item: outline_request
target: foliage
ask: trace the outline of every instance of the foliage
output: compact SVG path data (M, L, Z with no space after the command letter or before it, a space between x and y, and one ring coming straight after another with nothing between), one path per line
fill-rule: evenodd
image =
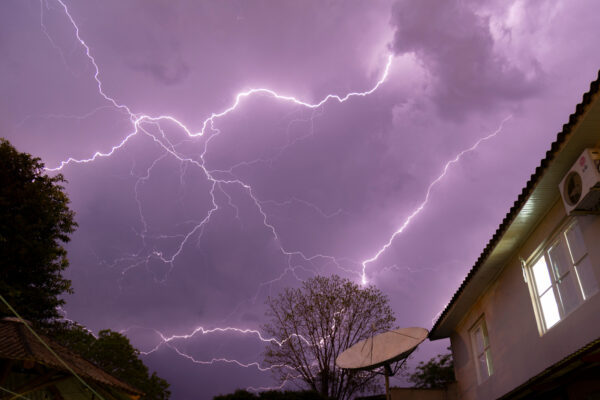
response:
M352 282L335 275L331 277L315 277L304 282L301 288L288 288L276 297L268 299L267 304L269 308L267 312L270 322L263 327L265 332L280 342L270 341L265 354L265 362L270 365L281 382L300 379L312 390L337 399L347 399L357 393L373 390L377 387L374 372L341 370L335 364L336 359L344 350L357 342L370 336L390 329L395 320L386 296L373 286L363 288Z
M47 176L44 171L44 163L28 154L19 152L6 140L0 138L0 271L2 278L0 282L0 292L11 305L15 306L23 317L34 322L44 322L58 317L57 307L65 303L59 296L64 293L71 293L71 282L63 277L62 273L68 265L64 244L69 241L69 236L75 229L74 214L68 207L69 200L61 184L65 182L63 175ZM0 316L12 315L2 303L0 307Z
M312 391L266 391L256 394L243 390L236 390L234 393L225 395L215 396L212 400L328 400L329 398L321 396L319 393Z
M452 355L449 353L445 354L441 354L431 359L426 363L420 362L414 373L409 376L409 380L415 384L415 387L422 388L446 388L451 383L455 381L453 362Z
M101 330L96 338L85 328L77 324L72 323L54 324L51 333L55 340L94 363L108 373L140 390L145 393L141 400L165 400L170 397L169 384L163 379L157 376L155 371L150 375L148 369L139 358L139 351L131 345L128 338L120 333L109 330Z

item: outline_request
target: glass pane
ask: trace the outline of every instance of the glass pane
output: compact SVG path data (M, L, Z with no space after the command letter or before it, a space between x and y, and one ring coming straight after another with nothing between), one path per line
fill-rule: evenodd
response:
M474 332L475 346L476 353L479 354L483 353L484 347L483 334L481 328L481 326L478 326Z
M555 278L557 279L561 277L568 272L570 268L573 264L572 263L566 247L563 241L558 241L555 245L551 247L548 253L554 274Z
M544 257L540 257L540 258L534 265L532 269L537 289L538 294L543 293L549 286L550 288L551 282L549 272L547 267L546 262Z
M577 224L570 227L566 233L566 237L568 241L569 246L572 258L574 264L577 264L580 259L587 253L584 243L583 239L582 234Z
M480 373L480 374L482 381L489 377L489 373L487 361L485 352L484 354L479 355L478 360L478 366Z
M587 299L599 290L598 282L594 272L593 266L590 261L589 257L585 257L576 267L577 274L585 297Z
M483 322L482 321L481 328L483 338L483 342L484 348L485 348L489 347L489 343L487 329L486 324Z
M549 290L540 298L540 302L545 322L546 330L550 328L560 320L560 316L555 296L553 290Z
M491 357L491 353L489 349L485 351L487 366L488 375L491 376L493 373L493 369Z
M581 301L580 296L578 292L577 283L574 279L574 274L568 272L557 284L557 286L565 314L567 314L575 308L576 308Z

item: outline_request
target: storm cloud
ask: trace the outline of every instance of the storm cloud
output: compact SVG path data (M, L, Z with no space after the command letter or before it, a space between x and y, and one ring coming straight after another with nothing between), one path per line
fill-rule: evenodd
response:
M441 115L449 119L463 119L467 114L477 111L486 111L503 102L518 101L533 95L540 90L544 73L537 64L533 70L524 71L509 61L495 45L495 41L490 28L490 18L477 12L474 2L455 0L440 2L433 0L418 1L398 1L392 8L391 24L395 29L392 48L396 54L414 53L431 76L433 88L431 96Z

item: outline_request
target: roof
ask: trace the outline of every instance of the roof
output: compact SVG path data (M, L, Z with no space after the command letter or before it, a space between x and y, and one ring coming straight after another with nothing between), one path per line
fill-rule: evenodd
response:
M503 396L498 400L519 399L529 398L533 395L544 395L544 391L549 391L558 386L563 386L566 381L573 380L572 376L575 375L581 377L586 370L591 371L597 369L600 364L600 339L596 339L554 364ZM591 373L596 376L595 372Z
M458 289L431 329L429 339L434 340L449 337L453 328L457 325L473 303L478 299L499 274L508 261L521 246L547 211L558 199L560 195L557 189L559 182L575 160L586 147L595 147L600 139L600 103L599 99L600 71L597 79L591 83L589 91L583 95L583 99L562 129L522 191Z
M66 367L36 338L24 323L14 318L5 318L0 321L0 359L6 359L24 361L32 361L53 369L70 373ZM114 377L67 348L42 335L38 334L43 340L76 374L85 379L90 379L98 383L113 387L135 395L142 395L142 392Z

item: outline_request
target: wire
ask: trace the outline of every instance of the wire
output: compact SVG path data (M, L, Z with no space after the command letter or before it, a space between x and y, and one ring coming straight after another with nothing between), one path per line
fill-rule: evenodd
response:
M5 388L1 386L0 385L0 390L2 390L14 396L18 396L16 397L21 398L28 400L30 400L29 398L25 396L18 393L14 392L9 389Z
M106 400L78 375L65 361L61 359L55 351L34 331L30 324L25 321L17 312L7 301L1 294L0 299L9 309L27 328L57 360L72 374L86 387L95 395L101 400Z
M416 337L403 333L399 332L396 330L391 330L393 331L389 331L389 332L403 336L411 338L416 340L420 340L423 338L417 337Z

